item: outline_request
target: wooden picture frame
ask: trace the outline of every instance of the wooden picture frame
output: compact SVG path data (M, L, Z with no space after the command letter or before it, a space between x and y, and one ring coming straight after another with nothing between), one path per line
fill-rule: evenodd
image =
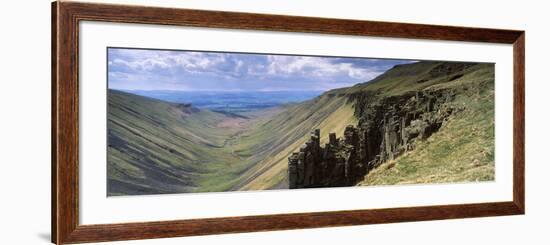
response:
M524 89L525 31L397 23L257 14L119 5L97 4L59 1L52 3L52 97L52 160L52 195L51 200L52 242L58 244L127 240L259 231L312 228L447 219L525 214L524 185ZM513 118L513 201L503 202L374 209L232 217L117 224L79 225L79 77L79 22L84 20L123 23L132 23L238 29L364 36L494 43L513 45Z

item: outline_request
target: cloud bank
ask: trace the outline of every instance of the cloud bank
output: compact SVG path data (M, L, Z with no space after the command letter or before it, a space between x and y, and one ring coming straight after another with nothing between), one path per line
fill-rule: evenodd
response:
M130 90L175 90L198 91L258 91L327 90L342 87L352 86L357 83L369 81L395 65L413 62L405 60L324 57L256 54L158 50L108 48L108 86L113 89Z

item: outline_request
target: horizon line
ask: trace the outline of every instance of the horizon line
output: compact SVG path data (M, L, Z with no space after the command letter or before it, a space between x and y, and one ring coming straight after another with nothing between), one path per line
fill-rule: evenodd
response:
M304 89L298 90L180 90L176 89L172 90L168 89L129 89L111 88L107 88L111 90L128 91L136 91L153 92L157 91L162 92L323 92L335 89L338 89L336 88L329 89L323 90L324 89L306 90L302 90Z

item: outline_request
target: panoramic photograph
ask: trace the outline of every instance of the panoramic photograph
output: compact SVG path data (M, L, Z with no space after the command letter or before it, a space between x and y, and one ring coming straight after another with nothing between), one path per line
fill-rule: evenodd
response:
M107 51L107 197L118 196L260 190L457 183L495 181L494 150L494 90L494 63L487 63L296 55L147 49L109 47Z

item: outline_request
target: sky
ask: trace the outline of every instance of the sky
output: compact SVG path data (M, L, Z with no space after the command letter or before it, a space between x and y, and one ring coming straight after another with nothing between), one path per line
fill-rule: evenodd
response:
M236 53L181 51L141 49L108 48L108 87L112 89L125 90L169 90L192 91L322 91L349 86L370 80L396 65L413 62L406 60L304 56Z

